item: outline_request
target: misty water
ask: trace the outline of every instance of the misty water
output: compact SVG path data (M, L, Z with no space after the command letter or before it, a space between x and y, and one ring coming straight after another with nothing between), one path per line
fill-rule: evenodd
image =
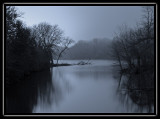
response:
M47 71L40 72L33 75L28 79L17 85L13 88L7 89L6 102L6 112L9 113L128 113L147 112L147 108L140 110L138 105L134 104L131 99L127 96L122 96L122 91L121 94L117 91L119 75L116 69L113 65L115 61L107 60L91 60L91 65L78 65L68 66L54 67ZM78 60L62 60L58 63L68 63L75 64L79 62Z

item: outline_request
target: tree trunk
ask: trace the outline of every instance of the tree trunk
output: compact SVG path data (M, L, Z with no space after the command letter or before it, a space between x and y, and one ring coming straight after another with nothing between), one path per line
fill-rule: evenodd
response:
M58 62L62 54L67 48L66 46L60 53L58 56L57 61L57 65L58 63Z
M118 51L117 54L119 65L122 71L122 69L123 69L120 57Z
M60 54L57 59L57 65L60 57Z
M58 62L64 50L62 50L58 56L57 61L57 65L58 63Z

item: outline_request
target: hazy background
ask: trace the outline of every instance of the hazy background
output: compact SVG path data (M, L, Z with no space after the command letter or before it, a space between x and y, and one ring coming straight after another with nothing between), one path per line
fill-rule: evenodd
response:
M46 22L52 25L58 24L60 28L64 30L66 36L68 36L74 40L74 41L85 40L90 40L96 38L105 38L112 39L117 29L117 27L123 25L121 24L126 24L131 27L135 26L137 21L141 20L142 11L142 7L140 6L17 6L18 10L24 13L23 18L20 18L28 25L26 26L31 26L35 24L39 24L41 22Z

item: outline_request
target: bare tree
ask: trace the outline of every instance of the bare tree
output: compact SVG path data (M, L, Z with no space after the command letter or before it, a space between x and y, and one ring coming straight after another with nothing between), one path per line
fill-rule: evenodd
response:
M116 57L116 58L118 61L121 68L122 70L123 68L121 67L123 67L121 62L124 61L129 65L127 66L131 68L132 66L133 58L131 52L131 43L132 29L128 28L127 25L122 25L122 27L119 27L119 31L114 38L113 45L112 43L113 52L113 56Z
M116 59L118 62L121 70L123 70L123 67L121 61L122 60L120 54L120 50L118 49L119 45L118 47L118 43L115 38L114 41L112 43L112 53L113 53L112 57Z
M63 39L61 44L62 44L61 48L62 48L58 55L57 62L58 65L58 62L62 55L69 47L69 45L73 43L74 41L72 39L68 38L65 38Z
M150 6L147 6L143 7L143 13L144 11L143 19L138 25L137 27L133 29L125 27L120 27L119 31L114 38L113 47L113 55L117 60L122 71L124 66L122 65L122 61L126 62L127 64L126 66L127 70L127 74L132 77L132 76L136 78L131 78L130 77L130 81L136 86L133 88L143 89L141 88L149 89L150 87L152 88L155 86L153 85L154 79L153 81L154 77L154 7Z
M57 49L58 44L62 43L61 42L62 37L63 39L63 31L57 26L59 25L53 25L53 26L47 23L44 22L37 25L34 25L33 27L32 34L34 37L37 43L37 47L40 47L47 52L45 53L47 54L49 59L51 63L52 65L53 63L53 54L54 56Z

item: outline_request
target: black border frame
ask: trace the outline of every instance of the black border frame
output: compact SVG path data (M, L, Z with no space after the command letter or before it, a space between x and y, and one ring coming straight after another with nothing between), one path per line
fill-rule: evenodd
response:
M158 34L157 36L158 30L158 15L157 11L158 7L157 3L154 2L150 3L146 2L140 3L117 3L109 2L111 3L105 2L107 3L97 2L93 3L89 2L86 3L82 2L67 2L69 3L65 2L40 2L42 3L34 2L23 2L25 3L19 2L12 2L14 3L8 2L9 3L5 2L7 3L3 3L2 8L2 13L3 15L2 20L3 18L2 25L3 26L2 28L3 34L2 32L3 43L2 52L3 50L5 51L1 53L3 54L3 65L2 69L3 73L2 87L3 89L2 93L4 97L3 98L3 102L2 102L3 106L2 107L3 112L3 116L7 117L16 116L21 116L21 117L25 116L29 117L28 116L34 117L35 116L73 116L108 116L110 117L115 116L113 117L122 116L129 116L147 117L153 117L157 116L158 112L158 89L158 79L157 81L158 76L157 72L154 72L155 74L156 81L154 82L155 86L155 91L154 93L156 98L155 99L154 113L142 113L144 114L138 113L34 113L30 114L26 113L13 114L6 114L5 108L5 104L3 104L5 102L5 98L4 100L5 95L5 91L4 89L6 88L4 84L5 82L4 77L5 79L5 60L6 56L5 49L5 38L6 40L5 33L5 7L8 6L154 6L154 13L155 17L154 22L155 33L154 35L156 39L156 41L154 45L154 49L156 53L155 59L155 67L156 71L159 69L157 68L158 62L158 40Z

